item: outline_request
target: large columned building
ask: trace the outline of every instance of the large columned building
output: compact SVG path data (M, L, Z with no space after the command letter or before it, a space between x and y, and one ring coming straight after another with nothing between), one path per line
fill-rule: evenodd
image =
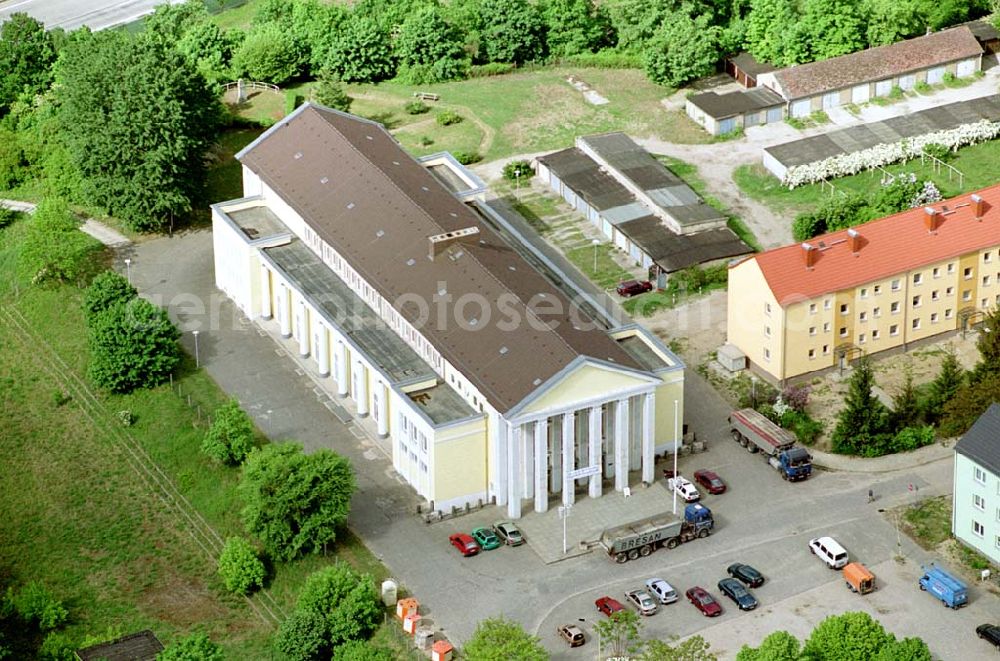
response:
M496 231L481 207L482 182L445 153L419 160L410 157L380 124L307 103L236 155L243 168L244 198L213 205L216 282L246 315L273 329L344 397L353 400L358 416L370 416L379 435L391 443L394 469L436 510L493 500L519 518L525 503L544 512L553 497L572 504L578 493L601 497L605 480L620 492L633 480L653 482L655 455L673 446L683 411L683 363L649 332L632 322L610 326L585 313L557 282L549 280Z

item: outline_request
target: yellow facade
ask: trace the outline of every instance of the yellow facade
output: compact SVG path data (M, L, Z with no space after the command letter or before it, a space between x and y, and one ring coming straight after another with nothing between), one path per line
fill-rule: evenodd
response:
M481 417L473 420L436 430L435 435L430 444L432 455L430 464L433 468L433 482L430 499L439 502L445 502L475 493L486 493L488 489L488 470L487 461L486 418Z
M657 446L674 442L675 430L681 430L684 414L683 380L673 382L666 382L657 387L655 397L655 425L654 442ZM677 410L681 424L677 424L675 416L675 401L678 402Z
M943 333L962 329L964 324L981 321L982 313L1000 304L1000 246L1000 240L997 246L927 265L854 287L778 306L756 260L751 258L731 268L729 274L728 341L741 349L756 369L778 381L837 366L841 362L899 347Z
M607 397L608 393L642 386L650 383L650 379L620 371L595 365L585 364L574 370L525 407L524 414L561 410L594 399Z

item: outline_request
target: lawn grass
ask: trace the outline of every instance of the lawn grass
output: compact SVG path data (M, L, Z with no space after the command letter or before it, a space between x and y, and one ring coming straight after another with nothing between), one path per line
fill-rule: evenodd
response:
M916 505L907 508L903 514L903 526L908 535L922 547L927 550L934 550L944 541L951 536L951 516L952 512L950 496L940 496L922 501Z
M613 259L612 254L616 249L613 244L605 242L594 246L584 246L566 251L565 255L577 268L599 287L606 290L614 288L619 282L633 278L632 274L621 266ZM597 258L595 271L595 251Z
M946 168L937 174L930 163L923 164L918 160L886 166L885 170L893 174L914 173L921 180L933 180L946 198L995 184L1000 178L1000 141L995 140L960 149L950 163L964 174L964 180L960 186L957 176L953 174L950 181ZM766 204L776 212L793 214L812 209L831 194L830 187L819 184L804 185L791 190L784 186L760 164L739 166L734 172L734 180L741 190L751 197ZM836 190L846 193L857 193L869 195L879 188L883 172L874 170L831 180Z
M97 393L106 415L93 419L77 400L59 403L69 391L58 378L26 359L11 326L0 324L0 424L6 432L0 435L5 470L0 472L0 534L6 548L0 563L0 583L7 586L38 580L49 586L71 611L66 633L77 642L90 634L113 636L150 627L165 643L200 627L224 648L227 658L270 659L273 628L258 619L243 600L223 591L214 563L188 533L185 520L158 498L123 459L120 443L106 425L120 410L132 411L135 422L127 431L221 537L242 534L237 470L212 463L199 451L208 416L227 396L187 357L171 384L122 396ZM34 336L30 341L36 351L55 354L67 364L67 371L83 376L88 361L85 326L80 307L82 292L73 286L33 288L15 266L27 221L21 219L0 232L0 298L23 314ZM310 572L339 559L382 580L389 572L349 531L343 531L329 556L311 556L275 566L269 588L278 605L287 612L292 609L303 582ZM411 653L406 646L397 648L400 659ZM379 634L391 643L392 635Z

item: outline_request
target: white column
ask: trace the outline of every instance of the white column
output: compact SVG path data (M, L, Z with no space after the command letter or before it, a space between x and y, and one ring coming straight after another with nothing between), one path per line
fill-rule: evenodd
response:
M261 310L260 314L261 318L268 320L272 318L271 295L271 279L270 272L265 266L261 265L260 278L260 302Z
M279 322L281 336L286 339L291 338L291 317L289 288L282 282L278 289L277 298Z
M508 436L508 450L507 475L508 491L507 512L509 517L518 520L521 516L522 487L521 482L522 473L521 448L523 432L521 425L510 425Z
M355 386L353 394L357 410L358 417L366 417L369 412L367 377L367 369L361 362L355 362L354 367L354 374Z
M509 427L499 414L489 417L491 443L494 449L494 465L493 470L495 477L494 494L496 498L496 504L502 506L508 502L508 452L511 439Z
M602 493L602 484L603 466L601 428L601 406L594 406L589 409L588 417L589 427L588 450L589 465L597 464L600 468L597 474L591 476L589 486L589 497L594 498L600 497Z
M547 458L548 446L548 420L540 420L534 423L534 508L536 512L547 512L548 504L548 462Z
M521 445L522 473L521 482L523 490L522 497L529 499L534 497L534 467L533 430L530 425L524 425L521 436Z
M562 496L563 505L572 505L575 500L575 485L573 480L569 478L569 473L576 469L575 456L575 413L565 413L562 417L562 465L561 478L563 483Z
M589 454L589 425L585 416L579 415L588 411L584 409L579 411L574 416L576 454L576 464L577 468L590 465L593 463L590 459ZM576 481L577 486L581 487L589 484L590 477L583 477ZM579 420L580 424L575 424Z
M299 344L299 352L301 357L307 357L310 352L310 313L304 302L300 300L297 307L296 315L296 325L297 337Z
M629 458L628 454L629 440L629 404L627 398L616 401L615 414L615 490L621 492L628 484L628 474Z
M655 465L655 446L654 431L655 399L653 393L647 393L643 398L642 429L642 481L651 485L655 479L654 469Z
M376 381L375 388L375 397L377 434L380 438L384 438L388 436L388 393L386 388L380 381Z
M330 345L329 332L325 324L318 319L315 324L314 339L315 350L319 376L326 377L330 375Z
M548 451L551 458L551 471L549 471L549 490L554 493L561 493L563 484L563 468L564 461L562 449L561 432L557 433L557 426L561 431L561 416L553 418L553 423L549 426L550 432L549 437L547 440Z
M338 341L336 347L335 360L337 391L338 397L346 397L349 392L349 370L346 344L342 341Z
M643 423L643 396L641 395L630 398L629 437L629 465L630 471L637 471L641 469L642 463L642 436L641 432Z

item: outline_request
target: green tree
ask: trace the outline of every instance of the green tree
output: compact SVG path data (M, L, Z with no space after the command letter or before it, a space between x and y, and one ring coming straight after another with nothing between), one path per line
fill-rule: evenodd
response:
M0 128L0 190L7 190L15 187L27 177L29 164L26 157L18 135L16 132Z
M958 360L957 354L953 348L948 347L937 376L930 384L928 396L924 404L925 415L930 422L937 422L941 417L944 411L945 404L953 398L965 382L966 375Z
M319 104L345 112L349 112L354 99L348 95L338 75L330 69L322 69L312 90L313 98Z
M632 610L623 610L614 613L606 619L602 620L594 625L594 630L598 635L601 642L601 653L605 655L624 657L636 654L641 650L642 644L640 638L641 623L638 614Z
M241 407L237 400L231 400L215 410L212 423L203 440L202 447L203 452L220 463L233 465L242 463L249 452L253 449L254 431L253 423Z
M516 658L520 661L544 661L550 658L538 638L527 633L520 624L502 617L480 620L475 631L463 648L464 657L470 661L505 661Z
M912 365L908 363L904 368L904 379L898 390L893 396L893 408L890 417L892 431L897 432L905 428L918 425L921 421L921 410L914 385Z
M252 544L242 537L232 537L227 540L218 560L218 573L222 578L227 590L239 594L247 594L253 590L263 587L265 575L265 568Z
M595 51L610 43L611 29L610 22L602 6L596 4L590 0L545 0L540 4L543 19L547 28L546 41L550 54L557 57Z
M332 650L331 661L394 661L398 658L392 650L376 645L369 641L356 640L338 646Z
M872 366L867 356L863 356L855 362L844 407L839 415L837 424L832 435L833 451L840 453L864 453L866 447L878 446L887 430L887 412L885 407L871 391L875 384Z
M355 13L342 25L340 32L330 45L325 65L334 71L346 82L376 82L390 78L395 72L395 63L388 34L382 30L374 19Z
M544 35L544 24L536 6L524 0L481 0L479 8L480 14L479 19L482 26L481 35L486 57L490 62L507 62L520 64L542 58L545 54Z
M308 577L300 593L297 604L297 611L316 613L324 618L324 641L332 648L354 640L361 640L370 636L380 623L383 611L373 577L368 574L358 574L342 563L336 563L315 572Z
M118 393L125 393L140 388L151 387L165 382L180 361L179 332L170 321L165 311L146 300L138 297L126 303L116 303L90 320L88 327L88 342L90 353L88 375L96 385Z
M660 640L652 640L646 641L641 654L637 657L638 661L718 661L718 656L710 651L710 644L699 635L695 635L681 642L672 645Z
M205 21L196 24L186 31L181 39L176 42L179 51L191 65L195 67L207 80L219 82L230 77L229 68L234 52L241 43L225 32L213 22Z
M276 85L281 85L300 74L302 50L298 42L289 37L278 23L266 23L251 30L233 55L232 62L233 71L241 75L246 75L254 80L270 82Z
M79 658L74 651L82 646L75 644L73 639L61 632L57 631L51 631L44 638L38 652L38 658L42 661L78 661ZM0 660L5 656L0 649Z
M64 200L56 198L47 198L41 202L28 222L27 232L18 257L22 271L31 276L33 282L55 281L60 282L75 282L83 278L90 266L89 256L99 248L98 242L79 230L81 223L72 213Z
M893 637L885 631L880 623L864 612L848 612L841 614L827 617L815 627L803 647L803 655L816 661L871 661L885 645L892 641Z
M720 55L718 48L718 29L710 26L705 18L701 17L694 19L683 12L677 12L667 18L648 46L645 65L646 74L652 80L660 84L677 87L691 80L711 74L714 70Z
M798 661L802 658L800 650L801 644L797 638L785 631L775 631L767 636L758 647L754 649L745 644L736 656L736 661Z
M176 214L188 212L203 190L205 178L205 153L212 142L221 116L216 93L173 46L117 30L103 31L72 40L63 49L56 67L56 103L61 136L76 167L83 176L83 192L89 201L125 221L133 230L146 231L164 228Z
M867 20L866 39L870 46L886 45L921 34L925 29L925 21L920 11L916 0L865 0L863 9L863 13Z
M975 384L987 377L1000 373L1000 308L993 308L983 319L979 332L976 345L980 355L980 359L970 374L970 383Z
M218 645L211 641L207 634L203 632L196 632L184 638L179 639L167 646L157 656L157 661L224 661L225 656L222 650Z
M40 22L24 13L12 13L0 26L0 99L0 116L4 115L9 107L22 93L35 94L42 92L48 87L52 79L51 69L56 57L56 53L51 38Z
M326 619L317 612L297 610L291 613L280 625L274 640L274 644L277 651L290 661L311 661L322 656L322 652L327 649L326 634Z
M346 522L350 506L350 499L355 489L355 481L348 459L324 449L306 456L301 446L293 443L280 443L266 446L250 453L245 463L239 488L245 504L242 515L247 531L260 539L271 556L283 560L289 560L307 552L318 553L336 539L337 528Z
M111 270L105 270L96 276L84 292L83 309L88 320L118 303L127 303L138 295L136 288L130 284L126 278Z
M63 625L67 619L68 611L49 589L39 582L31 582L17 590L10 598L11 605L21 620L34 625L42 632L53 630Z
M400 62L399 78L411 84L435 83L464 77L467 73L470 61L463 47L463 39L456 29L446 21L443 9L435 5L419 9L403 22L394 44L394 51Z
M794 0L751 0L749 12L746 19L746 48L757 60L778 65L786 64L789 40L796 32L796 27L799 23L798 11Z
M803 0L802 22L809 28L810 42L813 59L825 59L854 52L865 47L864 34L865 23L858 0Z
M674 0L610 0L602 5L608 13L610 21L617 38L617 49L626 51L642 52L647 42L652 39L667 17L678 9L678 3Z
M516 183L520 181L528 182L535 173L530 160L519 159L511 161L505 164L502 170L502 174L505 180Z
M330 47L337 38L340 30L349 17L349 13L345 6L339 3L329 3L316 0L293 0L287 18L281 23L290 35L300 46L302 53L301 65L303 70L307 69L315 75L324 66Z
M209 21L209 14L203 0L187 0L183 3L165 4L157 5L153 13L144 18L144 32L160 37L168 43L176 43L190 30L196 26Z
M901 640L897 640L893 639L887 642L879 651L877 655L873 657L873 661L932 661L932 656L925 642L919 638L912 637Z
M1000 401L1000 374L995 373L984 375L982 379L974 384L966 382L944 406L944 414L939 425L939 431L942 436L951 437L958 436L966 432L987 409L994 402Z

